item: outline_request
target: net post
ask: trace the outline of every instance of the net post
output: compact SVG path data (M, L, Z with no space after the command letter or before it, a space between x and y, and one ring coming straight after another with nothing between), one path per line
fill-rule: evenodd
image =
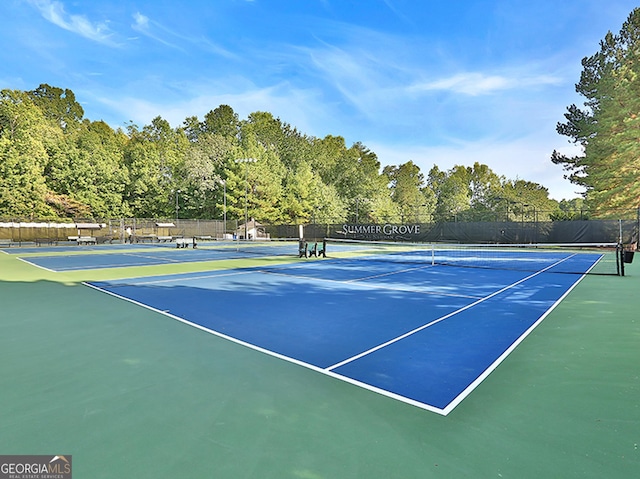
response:
M619 224L619 239L618 241L621 245L623 242L623 233L622 220L620 219L618 220Z
M619 277L620 276L625 276L624 265L624 248L622 242L619 242L617 246L616 263Z

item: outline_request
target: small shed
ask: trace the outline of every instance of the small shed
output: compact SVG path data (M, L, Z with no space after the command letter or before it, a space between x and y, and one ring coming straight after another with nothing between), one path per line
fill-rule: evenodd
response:
M172 222L156 222L155 227L156 231L155 232L158 241L171 241L173 238L172 229L176 229L176 225Z
M236 237L242 239L254 240L265 239L269 239L270 235L266 231L265 227L261 224L256 221L255 219L251 218L251 220L246 223L246 230L244 225L239 225L236 231ZM246 238L244 237L246 232Z
M68 237L68 239L76 241L78 245L87 244L97 244L97 237L96 232L100 230L104 227L106 227L106 224L90 223L76 223L77 235L76 237Z
M98 231L107 225L95 223L77 223L76 225L77 233L78 237L83 237L94 236L96 231Z

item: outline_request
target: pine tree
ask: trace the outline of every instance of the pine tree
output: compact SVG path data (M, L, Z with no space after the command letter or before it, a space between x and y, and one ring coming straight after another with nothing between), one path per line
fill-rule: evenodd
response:
M583 110L572 104L565 114L566 122L557 124L558 133L567 136L583 148L584 154L571 158L554 151L551 159L554 163L563 165L573 183L585 187L587 204L594 214L600 217L619 214L614 209L634 209L640 202L640 102L640 8L636 8L630 15L617 36L609 32L600 44L600 52L582 60L583 72L575 90L586 98Z

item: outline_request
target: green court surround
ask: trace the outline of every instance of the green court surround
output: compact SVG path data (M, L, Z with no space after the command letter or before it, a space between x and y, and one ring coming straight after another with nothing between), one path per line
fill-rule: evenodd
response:
M72 454L75 478L298 478L302 479L383 478L578 478L617 479L637 477L640 466L640 267L628 264L625 277L588 276L490 376L446 418L376 394L224 340L82 285L81 281L198 270L213 267L214 263L62 273L51 273L29 265L0 252L0 454ZM215 262L215 267L247 266L247 261Z

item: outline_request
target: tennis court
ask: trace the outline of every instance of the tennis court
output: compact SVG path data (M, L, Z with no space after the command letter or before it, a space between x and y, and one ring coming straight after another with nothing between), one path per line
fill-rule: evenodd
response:
M130 267L190 263L245 258L252 255L259 256L292 256L296 250L298 241L285 239L265 242L209 242L201 243L195 248L176 248L176 243L134 244L125 244L82 246L70 246L15 248L6 248L5 252L19 256L22 260L44 269L55 272L94 269Z
M93 287L163 313L184 322L258 350L434 412L446 415L469 394L548 313L581 278L580 274L560 274L570 271L587 272L603 259L599 253L502 251L483 252L483 266L492 261L495 268L479 267L478 250L442 248L437 251L441 262L473 265L453 267L434 265L432 250L413 250L403 247L402 251L387 251L363 256L256 269L244 269L88 283ZM354 248L354 244L341 244L342 251Z
M15 250L0 256L5 320L2 324L2 376L10 385L3 400L4 448L10 452L48 443L40 429L58 428L66 439L57 443L85 461L78 469L93 477L153 473L158 477L201 477L212 471L219 477L584 477L625 477L640 464L637 448L638 414L637 346L634 299L619 296L632 290L637 277L613 277L610 253L604 250L574 251L460 251L454 248L414 252L330 244L328 259L291 259L295 251L288 250L282 261L218 268L216 256L187 259L211 250L118 246L67 251ZM120 257L141 251L173 259L123 268ZM106 470L105 450L112 456L128 455L128 462ZM184 265L202 264L196 272L165 274L183 260ZM77 261L72 269L64 269L71 257Z

